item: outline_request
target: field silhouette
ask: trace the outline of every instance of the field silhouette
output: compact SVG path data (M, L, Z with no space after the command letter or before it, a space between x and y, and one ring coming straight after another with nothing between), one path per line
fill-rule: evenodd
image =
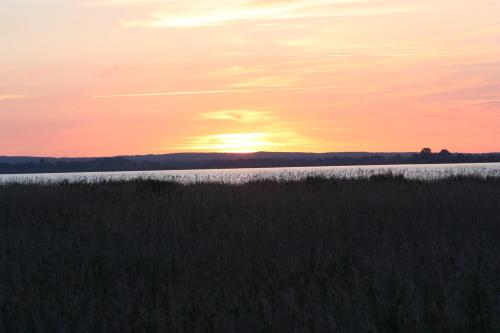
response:
M500 179L475 177L452 177L435 181L413 180L387 175L358 179L307 178L301 181L259 181L238 185L203 183L187 185L164 181L140 180L125 182L37 184L12 184L0 186L0 331L73 331L268 332L494 332L500 325Z

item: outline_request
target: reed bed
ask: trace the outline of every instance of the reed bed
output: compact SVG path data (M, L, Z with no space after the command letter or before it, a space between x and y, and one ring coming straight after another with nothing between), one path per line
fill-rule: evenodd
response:
M429 180L446 178L454 176L500 177L500 163L478 163L474 164L428 164L372 166L344 166L322 167L272 168L228 169L175 170L137 171L103 172L62 173L22 174L0 174L0 184L25 183L35 184L68 182L75 183L89 182L98 183L109 181L153 180L183 183L181 184L204 183L217 183L240 184L263 180L286 181L297 181L312 177L359 179L375 176L402 176L409 179Z
M75 332L146 331L187 332L497 332L500 324L500 178L476 176L450 176L431 180L409 179L401 175L382 174L353 178L304 177L298 180L261 179L239 184L211 182L182 183L149 179L91 182L8 183L0 187L0 332L44 331Z

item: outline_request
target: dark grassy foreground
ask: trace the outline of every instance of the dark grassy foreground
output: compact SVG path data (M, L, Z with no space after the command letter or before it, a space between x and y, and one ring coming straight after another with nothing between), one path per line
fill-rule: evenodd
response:
M329 180L312 178L301 182L280 183L265 181L243 185L199 184L187 186L173 183L150 181L96 184L10 185L0 187L0 332L40 331L63 331L266 332L497 332L500 327L500 179L456 178L432 182L410 181L388 175L362 180Z

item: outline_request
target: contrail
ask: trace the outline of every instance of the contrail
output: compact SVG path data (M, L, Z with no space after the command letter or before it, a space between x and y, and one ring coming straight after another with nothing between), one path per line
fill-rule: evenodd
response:
M168 96L191 95L202 95L225 94L250 93L259 92L268 92L291 91L318 90L338 89L338 86L320 86L316 87L292 87L278 88L256 89L235 89L213 90L189 91L161 92L138 93L120 94L101 95L91 96L94 98L107 98L130 97L140 97L163 96Z

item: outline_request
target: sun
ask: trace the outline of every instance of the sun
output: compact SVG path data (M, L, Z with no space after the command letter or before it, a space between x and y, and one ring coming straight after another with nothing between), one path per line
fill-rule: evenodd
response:
M196 150L231 153L248 153L269 150L276 146L277 144L272 142L272 137L271 133L259 132L255 132L253 133L224 133L198 137L192 140L190 144L186 147L192 150Z

